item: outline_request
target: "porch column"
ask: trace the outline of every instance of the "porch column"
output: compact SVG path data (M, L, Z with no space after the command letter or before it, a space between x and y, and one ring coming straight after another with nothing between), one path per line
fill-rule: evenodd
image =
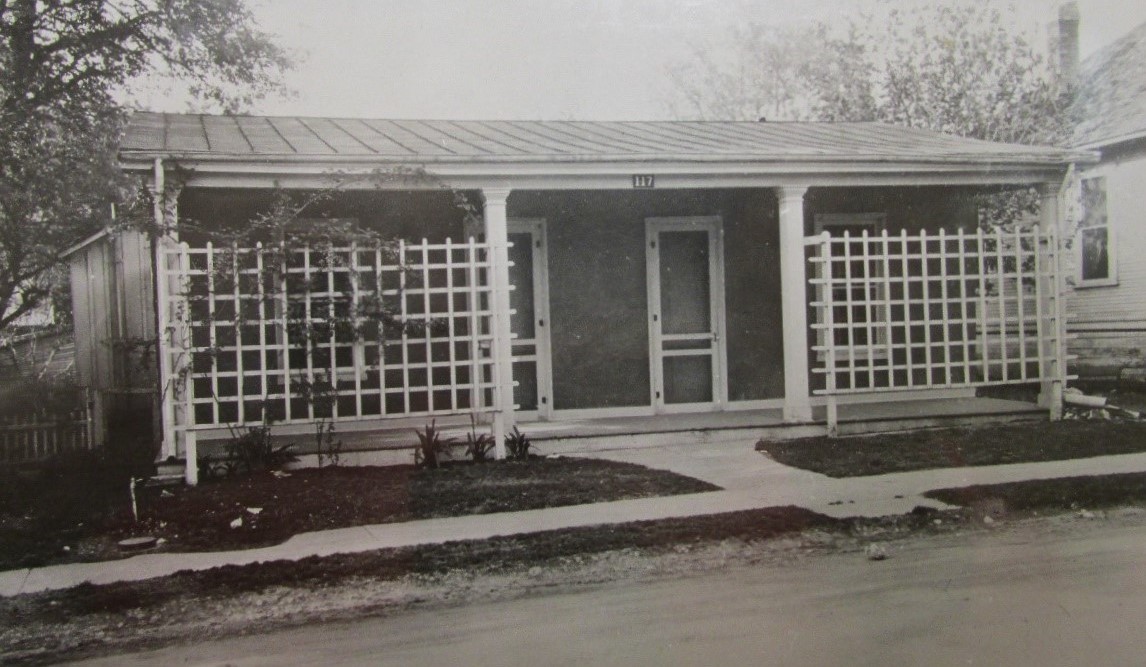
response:
M1043 232L1057 231L1057 246L1054 250L1054 279L1050 288L1042 291L1040 308L1042 313L1055 313L1053 321L1043 322L1043 340L1039 341L1044 362L1040 371L1041 381L1040 385L1039 404L1049 410L1051 420L1062 419L1064 381L1066 374L1065 328L1063 319L1065 307L1061 255L1064 249L1062 237L1061 210L1059 199L1061 184L1053 181L1040 184L1040 210L1039 227Z
M512 346L507 216L507 198L511 190L507 188L483 188L484 209L483 213L486 241L492 249L492 306L493 310L495 405L493 432L495 443L495 458L505 459L504 435L515 425L512 360Z
M188 362L182 354L176 357L170 352L178 340L180 348L186 343L187 332L181 327L177 330L171 323L170 306L171 286L166 275L167 257L164 251L178 243L178 199L181 189L179 185L166 182L163 160L157 157L154 163L153 181L148 187L153 200L153 211L156 239L154 243L153 282L156 295L156 325L158 360L158 387L162 440L158 461L177 458L182 454L185 465L184 476L187 484L196 485L198 480L197 446L194 432L188 430L178 431L177 425L186 423L190 417L184 412L182 399L187 391L185 369Z
M807 299L804 239L805 232L804 209L804 197L808 187L786 186L777 188L779 203L780 254L784 368L784 394L783 417L788 422L811 422L811 408L809 394Z

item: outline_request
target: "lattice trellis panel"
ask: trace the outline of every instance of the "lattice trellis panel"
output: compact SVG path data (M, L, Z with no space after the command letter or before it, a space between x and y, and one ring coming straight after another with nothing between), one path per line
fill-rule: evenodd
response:
M819 380L816 393L831 394L1031 382L1062 371L1064 335L1060 281L1060 251L1056 234L1035 229L1011 231L901 234L818 236L806 239L811 255L813 298L814 368Z
M181 425L198 427L258 423L265 418L282 423L303 423L318 419L347 420L480 412L493 404L493 348L489 247L472 239L466 243L422 243L361 247L259 245L252 248L174 245L162 249L161 284L168 288L164 313L170 334L163 336L173 391L166 394Z

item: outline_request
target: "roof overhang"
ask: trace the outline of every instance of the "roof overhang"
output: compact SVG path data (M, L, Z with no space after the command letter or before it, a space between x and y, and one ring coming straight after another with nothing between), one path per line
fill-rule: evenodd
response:
M152 172L156 158L188 171L186 186L199 187L261 188L266 187L307 188L323 187L417 189L419 185L414 178L397 178L384 183L370 176L400 169L424 170L440 182L420 184L426 188L444 185L464 189L498 186L519 189L631 189L633 174L654 175L656 188L807 186L920 185L1017 185L1060 179L1072 163L1097 163L1099 154L1089 151L1066 151L1052 158L1044 154L1026 157L945 154L932 159L899 159L877 155L824 158L816 155L784 155L769 159L754 155L628 155L618 159L573 156L483 157L438 157L416 161L382 156L240 156L212 153L162 153L154 151L122 151L120 160L127 171Z
M1103 151L1113 149L1121 148L1128 144L1144 141L1146 141L1146 129L1142 129L1123 134L1088 142L1088 143L1078 146L1078 149L1084 151Z

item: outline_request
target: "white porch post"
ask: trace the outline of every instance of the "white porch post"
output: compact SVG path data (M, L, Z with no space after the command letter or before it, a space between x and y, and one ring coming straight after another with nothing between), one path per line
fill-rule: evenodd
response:
M165 171L162 159L156 158L154 163L153 182L149 187L153 202L153 215L157 233L154 258L156 275L157 303L157 335L161 339L169 336L168 326L169 310L168 292L165 274L160 263L166 261L164 251L164 238L171 233L166 221L166 196ZM159 353L158 370L159 374L158 383L161 403L162 437L160 452L160 460L177 457L178 453L175 425L175 413L173 389L164 386L167 379L174 376L168 347L162 344L162 339L157 346Z
M1064 380L1066 373L1066 364L1063 288L1061 255L1063 251L1061 212L1059 199L1061 183L1055 182L1045 182L1040 185L1040 210L1039 227L1044 232L1055 231L1057 245L1054 249L1054 279L1050 289L1042 291L1041 313L1055 313L1053 321L1046 323L1051 326L1043 326L1044 338L1039 343L1044 363L1040 371L1041 380L1039 404L1049 410L1051 420L1062 419Z
M162 438L159 461L177 458L180 454L180 442L185 464L184 476L187 484L194 485L198 482L197 448L194 432L176 429L177 424L185 423L189 417L185 412L180 400L189 388L185 385L184 372L189 360L181 356L177 362L170 353L178 338L183 345L188 332L172 327L170 308L171 288L166 250L178 242L178 198L182 187L166 183L163 159L156 158L154 165L153 182L149 187L153 200L153 211L157 237L154 246L154 287L156 291L157 346L159 359L158 384Z
M484 208L483 214L486 240L492 251L492 294L494 349L495 410L493 428L493 435L495 442L495 458L505 459L504 435L515 425L512 359L512 345L508 248L507 198L510 193L510 188L483 188Z
M785 387L783 411L784 420L790 422L811 422L811 408L809 396L808 365L807 285L806 280L804 238L805 231L804 200L807 187L784 186L777 189L779 200L780 261L781 277L784 368L784 383Z

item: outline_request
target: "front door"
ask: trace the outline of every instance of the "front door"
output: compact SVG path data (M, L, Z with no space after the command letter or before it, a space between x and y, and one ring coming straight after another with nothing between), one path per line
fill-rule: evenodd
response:
M514 398L521 420L548 419L552 413L548 300L547 257L544 221L535 219L509 221L508 230L511 292L510 296L513 360Z
M721 222L719 217L690 217L686 218L651 218L646 224L652 401L657 412L705 410L724 405L726 401L723 302L723 262Z

